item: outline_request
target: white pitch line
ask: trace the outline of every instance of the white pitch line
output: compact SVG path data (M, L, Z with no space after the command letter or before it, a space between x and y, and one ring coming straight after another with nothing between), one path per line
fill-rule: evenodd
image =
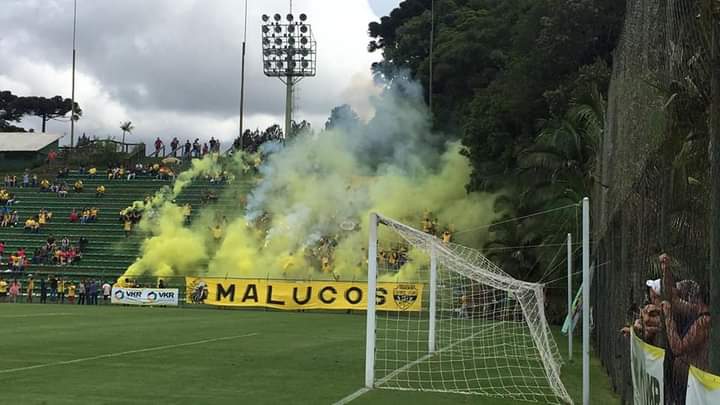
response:
M53 316L69 316L74 314L68 313L38 313L36 314L29 314L7 315L0 315L0 318L21 318L32 317Z
M247 334L223 337L184 343L170 345L166 345L120 352L100 355L72 360L54 362L23 367L0 370L0 374L5 374L14 372L30 370L54 366L79 363L88 361L122 356L124 355L149 352L176 348L220 341L236 339L246 337L257 336L260 333L250 333Z
M453 343L443 348L427 354L406 365L399 368L390 373L376 382L375 386L379 386L385 383L399 374L437 354L447 351L460 344L475 337L483 332L482 330ZM370 388L364 387L336 402L332 405L343 405L348 403L370 391Z
M364 387L334 403L333 405L344 405L356 399L361 396L370 391L370 389L366 387Z

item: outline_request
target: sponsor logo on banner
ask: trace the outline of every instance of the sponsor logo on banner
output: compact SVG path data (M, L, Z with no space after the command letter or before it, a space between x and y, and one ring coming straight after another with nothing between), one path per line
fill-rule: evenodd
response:
M701 405L720 404L720 377L703 371L691 365L689 371L687 388L686 405Z
M416 285L412 284L400 284L395 288L393 290L393 298L397 306L404 311L411 307L418 298L418 290Z
M363 282L311 281L297 281L257 279L234 279L186 277L187 298L189 302L221 306L254 307L263 307L292 310L305 309L331 309L344 310L353 309L364 310L367 306L367 284ZM378 282L376 294L376 306L379 311L401 311L416 312L421 311L423 284L409 283L386 283Z
M179 297L179 289L163 289L141 288L129 288L113 287L111 297L111 303L116 304L143 305L160 305L177 306Z
M631 367L633 388L634 402L635 405L664 405L664 366L665 353L664 349L653 346L645 342L635 335L634 331L631 327Z

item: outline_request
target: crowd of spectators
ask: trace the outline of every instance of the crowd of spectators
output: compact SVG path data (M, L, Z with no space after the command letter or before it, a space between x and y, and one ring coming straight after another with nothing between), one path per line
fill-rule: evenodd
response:
M174 137L170 143L170 151L168 155L185 159L196 158L201 157L209 153L220 153L221 147L220 140L217 140L212 136L209 141L201 143L198 137L191 143L189 139L186 140L184 144L181 144L178 138ZM158 137L154 143L156 156L160 156L160 152L164 146L164 142Z
M0 276L0 302L10 302L14 303L21 302L32 303L35 297L39 296L39 302L43 304L48 302L48 298L51 303L64 304L66 299L69 304L92 305L98 305L100 294L104 304L109 304L112 287L109 281L105 281L89 278L76 281L59 277L50 276L36 280L30 274L25 281L24 287L22 280L15 278L11 281L7 281Z
M53 216L52 212L42 208L39 213L30 217L25 220L24 226L24 230L28 232L34 233L38 233L41 227L49 223Z
M100 210L96 207L85 207L80 210L73 208L69 216L69 222L74 223L78 223L85 224L89 223L96 222L98 218Z
M21 272L29 270L31 265L60 265L58 266L70 265L79 263L88 246L89 242L88 238L81 236L74 245L68 237L63 237L58 243L52 234L42 245L37 247L33 252L30 258L25 247L18 248L18 250L7 255L7 262L5 254L5 243L0 240L0 268L4 268L8 272Z
M640 310L639 315L632 324L621 329L622 334L629 335L631 330L641 339L649 344L664 348L669 361L666 362L668 381L665 386L665 397L672 403L685 403L685 397L689 366L707 370L708 364L709 337L711 322L708 291L693 280L681 280L676 282L671 267L670 255L664 254L659 257L662 279L646 280L646 301Z

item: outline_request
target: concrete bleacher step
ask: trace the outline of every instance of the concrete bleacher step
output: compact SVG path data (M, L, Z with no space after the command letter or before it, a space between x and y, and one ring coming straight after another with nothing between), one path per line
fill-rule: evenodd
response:
M108 180L102 172L94 179L73 170L64 180L71 189L66 198L60 198L54 193L39 191L39 187L31 188L13 187L8 190L14 194L17 202L12 208L18 212L20 224L15 228L0 228L0 240L6 243L6 255L22 247L31 255L36 248L44 244L49 235L53 235L58 242L63 237L68 237L74 245L81 236L88 238L90 242L79 263L65 266L31 264L29 271L52 274L101 275L105 277L119 277L138 256L143 238L135 232L127 239L118 216L121 210L166 186L172 186L171 181L155 179L149 176L139 176L133 180L119 179ZM203 195L209 190L216 190L219 195L224 186L210 183L200 178L188 185L176 199L177 204L191 203L194 208L192 218L199 216ZM37 233L30 233L22 229L24 220L38 213L43 208L53 212L53 219ZM96 222L84 224L68 222L68 218L73 208L80 210L85 207L98 207L99 216ZM211 203L221 212L230 212L239 208L238 201L222 198ZM240 179L232 186L244 193L248 192L256 185L255 181ZM84 191L79 194L71 190L76 179L83 179ZM95 188L102 183L106 188L106 195L100 198L95 196Z

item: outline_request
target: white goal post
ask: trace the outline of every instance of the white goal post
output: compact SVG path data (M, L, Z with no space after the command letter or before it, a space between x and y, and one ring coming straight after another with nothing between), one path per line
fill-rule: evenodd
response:
M388 310L387 304L381 308L373 299L368 299L367 310L365 384L366 388L430 391L503 397L513 400L563 404L572 402L560 378L561 358L545 317L543 285L515 280L476 250L441 240L434 236L377 214L370 214L368 261L368 297L395 301L396 310Z

